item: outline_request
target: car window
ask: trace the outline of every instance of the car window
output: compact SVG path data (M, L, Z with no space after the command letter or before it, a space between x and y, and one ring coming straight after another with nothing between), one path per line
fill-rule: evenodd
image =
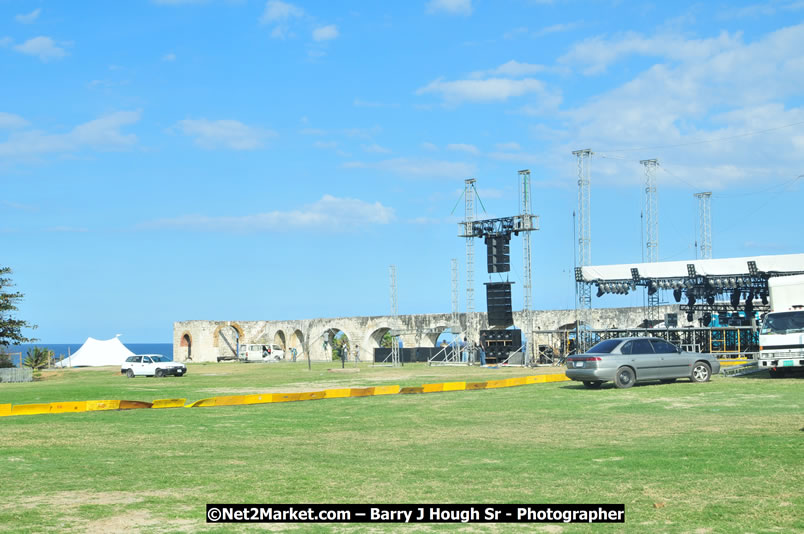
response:
M678 351L676 347L672 344L666 341L662 340L651 340L655 353L677 353Z
M589 349L586 353L601 354L606 354L610 353L621 343L621 339L609 339L598 343Z
M132 360L131 361L136 363L140 363L142 361L142 357L140 356L134 356Z
M150 358L148 357L143 357L143 363L152 363Z
M630 354L632 353L633 345L633 341L629 341L622 346L620 350L622 354Z
M126 362L134 362L136 359L136 357L132 356L133 357L128 357L126 360Z
M649 339L645 339L632 340L632 344L631 354L653 354L654 350Z

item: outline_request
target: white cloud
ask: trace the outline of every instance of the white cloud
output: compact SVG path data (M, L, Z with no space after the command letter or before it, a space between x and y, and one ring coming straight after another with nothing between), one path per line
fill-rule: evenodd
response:
M11 129L20 128L25 126L29 123L25 119L17 115L9 113L4 112L0 112L0 129Z
M485 71L479 71L472 73L471 78L481 78L491 76L518 77L530 75L546 71L547 67L537 64L521 63L515 60L511 60L494 69Z
M500 151L517 151L521 150L521 146L515 142L507 142L505 143L497 143L495 146L496 149Z
M427 5L426 8L427 13L443 13L459 15L469 15L472 13L473 9L471 0L430 0Z
M248 126L236 120L185 119L176 123L183 133L194 138L195 144L206 149L216 149L221 148L237 150L250 150L260 148L266 138L275 137L276 133L272 131Z
M30 24L34 22L38 18L41 13L41 8L38 8L30 13L26 14L20 14L15 16L15 20L20 23L25 24Z
M421 146L424 150L431 151L437 151L438 149L437 145L434 144L430 142L423 142L422 141Z
M528 78L520 80L514 80L503 78L490 78L482 80L471 79L467 80L445 81L438 79L416 91L417 95L432 93L440 94L448 102L455 103L465 101L504 101L510 98L524 95L528 93L545 91L545 84L539 80Z
M371 225L388 224L395 219L394 209L377 202L367 202L352 198L339 198L326 193L320 200L296 210L286 211L278 211L234 217L193 215L147 222L139 225L140 229L160 230L169 229L247 233L260 232L283 232L305 230L336 232L359 231Z
M167 53L169 54L165 54L162 58L162 61L168 62L172 62L176 60L176 55L173 53Z
M138 138L133 134L126 134L121 131L122 127L138 122L142 112L121 111L109 114L74 127L71 131L63 134L50 134L37 130L15 132L4 142L0 142L0 156L29 156L39 154L62 152L72 152L88 148L101 149L117 149L130 147L136 143Z
M477 171L474 165L461 162L456 162L426 159L394 158L376 162L348 162L343 165L347 168L358 168L373 169L398 175L405 178L438 178L463 179L472 176Z
M331 40L336 38L340 35L337 28L334 24L321 27L313 29L312 35L313 39L318 42L323 41Z
M269 0L259 21L263 24L275 23L292 18L300 17L304 15L304 10L292 4L279 1L280 0Z
M375 143L375 144L366 145L364 144L360 146L365 152L374 153L389 153L392 151L389 149L381 146Z
M475 155L480 153L476 146L469 144L453 143L455 144L448 144L446 148L449 150L464 152Z
M6 36L2 38L0 38L0 46L5 47L10 46L13 42L13 41L10 37Z
M30 39L22 44L13 47L18 52L39 57L40 60L44 62L65 57L67 53L64 49L56 45L55 41L49 37L44 36L41 36Z

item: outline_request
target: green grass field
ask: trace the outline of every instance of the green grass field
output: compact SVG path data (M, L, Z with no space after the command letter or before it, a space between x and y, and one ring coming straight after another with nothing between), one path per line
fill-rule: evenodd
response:
M575 383L563 382L490 390L340 399L233 407L96 412L0 417L0 530L12 532L108 532L112 531L171 532L284 531L296 532L664 532L677 533L766 532L804 532L803 484L804 398L801 379L770 380L760 374L753 378L715 378L710 383L643 384L628 390L587 390ZM50 371L41 382L0 385L0 403L28 403L101 399L151 400L184 396L190 401L212 396L266 392L312 391L328 388L494 379L533 374L542 370L407 366L400 368L361 367L359 372L328 372L328 365L284 364L194 364L185 377L127 379L110 369ZM626 525L348 524L206 525L205 503L625 503Z

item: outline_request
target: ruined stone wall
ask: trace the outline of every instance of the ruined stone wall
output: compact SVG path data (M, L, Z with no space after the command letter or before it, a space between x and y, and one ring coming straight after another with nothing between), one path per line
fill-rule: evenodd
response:
M361 359L370 362L373 358L373 349L380 346L382 335L390 329L400 334L404 346L434 346L441 333L454 326L452 314L423 314L422 315L370 316L307 319L286 321L183 321L174 323L173 355L175 361L213 362L222 357L234 356L238 343L278 344L286 351L286 358L290 358L290 347L297 348L297 359L307 359L308 352L312 361L331 360L331 354L324 349L324 340L330 348L332 340L339 330L348 337L351 347L360 346ZM526 315L522 312L514 312L514 324L528 337L530 330L537 334L541 331L553 331L574 323L576 319L576 310L535 310ZM587 310L587 320L592 329L622 328L636 328L645 318L645 308L607 308ZM680 327L689 325L677 305L661 306L658 316L663 317L665 313L677 313ZM459 325L452 331L464 331L466 324L465 314L458 314ZM486 313L477 312L481 329L488 329Z

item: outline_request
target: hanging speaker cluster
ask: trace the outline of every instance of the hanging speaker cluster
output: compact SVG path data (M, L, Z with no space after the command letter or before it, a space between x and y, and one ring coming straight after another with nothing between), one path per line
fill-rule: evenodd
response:
M510 234L503 234L501 235L490 235L485 237L485 243L487 247L487 273L493 273L510 272Z
M497 282L495 283L485 283L486 289L487 304L488 322L490 326L507 327L513 325L512 301L511 290L512 282Z

